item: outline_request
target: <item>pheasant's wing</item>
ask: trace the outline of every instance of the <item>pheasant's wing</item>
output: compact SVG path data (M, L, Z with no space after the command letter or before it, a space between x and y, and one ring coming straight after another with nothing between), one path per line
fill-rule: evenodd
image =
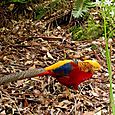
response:
M53 70L52 70L55 75L56 78L68 76L71 71L73 70L73 67L70 61L69 63L67 63Z
M64 61L59 61L56 63L52 65L45 68L46 71L49 71L54 70L64 65L65 64L70 63L68 62L72 62L72 60L62 60Z

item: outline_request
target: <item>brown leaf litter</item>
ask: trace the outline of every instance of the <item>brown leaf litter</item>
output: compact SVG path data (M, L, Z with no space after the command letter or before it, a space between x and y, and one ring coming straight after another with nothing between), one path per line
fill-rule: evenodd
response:
M0 43L0 74L9 74L15 72L26 70L32 67L40 68L48 66L60 60L67 59L75 59L79 60L90 59L97 59L102 66L102 71L95 73L92 79L80 84L80 91L75 91L70 88L70 97L66 97L66 88L55 80L55 79L49 76L40 77L36 80L37 79L27 79L11 83L4 86L0 86L0 115L15 114L20 115L25 114L32 115L30 114L37 115L78 115L76 114L85 115L92 115L97 114L102 115L100 114L106 115L111 113L109 106L110 106L109 99L109 81L108 72L106 64L105 51L105 44L103 39L98 39L94 41L71 41L71 34L65 30L59 27L48 33L41 35L37 27L30 24L31 22L24 23L20 22L15 24L13 28L7 29L9 28L3 28L1 32ZM110 39L114 42L111 42L111 59L112 63L113 75L115 75L115 45L114 39ZM115 85L115 82L113 78L113 85ZM60 38L59 40L56 38Z

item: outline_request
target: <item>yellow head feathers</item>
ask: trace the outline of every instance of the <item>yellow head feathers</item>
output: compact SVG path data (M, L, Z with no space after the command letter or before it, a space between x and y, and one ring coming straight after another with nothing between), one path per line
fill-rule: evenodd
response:
M92 60L86 60L84 61L79 61L78 63L78 67L79 67L81 71L94 73L96 70L100 70L101 68L100 64L96 61Z
M91 66L92 64L92 67L94 71L96 70L100 70L101 69L101 65L95 60L86 60L83 62L88 62Z

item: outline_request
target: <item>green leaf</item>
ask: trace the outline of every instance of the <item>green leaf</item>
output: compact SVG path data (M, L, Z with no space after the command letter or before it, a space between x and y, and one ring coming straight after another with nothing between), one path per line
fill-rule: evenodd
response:
M75 0L75 3L73 8L72 15L76 18L83 17L84 15L88 10L90 8L95 6L94 3L89 0Z
M44 17L47 12L47 10L42 6L38 6L40 7L36 9L36 15L35 19L36 19L40 20L43 16Z
M82 11L83 7L83 0L75 0L75 4L72 12L72 15L76 18L82 17L83 13Z
M26 3L32 0L11 0L11 2L15 2L16 4L16 2L21 3Z

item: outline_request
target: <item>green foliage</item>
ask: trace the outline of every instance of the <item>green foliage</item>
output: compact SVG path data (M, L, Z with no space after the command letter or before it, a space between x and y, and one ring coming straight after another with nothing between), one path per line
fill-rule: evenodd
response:
M87 24L75 26L70 29L70 31L71 31L73 35L73 39L76 40L80 40L93 39L98 38L104 33L103 29L104 25L103 22L99 23L99 24L94 21L92 16L90 15L87 21L84 21L88 23ZM91 0L75 0L75 5L73 10L72 13L75 18L79 18L85 16L84 13L88 11L90 7L91 8L95 6L101 7L100 8L100 13L102 13L102 5L103 5L101 1L100 0L98 5L94 2L89 1ZM114 30L115 24L115 9L114 4L113 4L107 1L103 2L106 4L106 8L104 8L106 13L105 12L106 16L106 20L107 26L106 24L107 32L107 34L106 32L108 38L110 38L114 36L115 36L115 28ZM103 16L100 17L103 18ZM111 7L110 5L111 4Z
M58 10L60 10L58 9L63 7L61 7L64 2L65 4L65 0L53 0L48 3L49 4L43 5L39 5L36 10L36 12L35 10L36 14L35 19L39 19L43 18L46 14L51 15L51 13L56 12Z
M2 5L9 3L27 3L33 0L3 0L2 3Z
M40 5L42 6L39 6L36 10L36 14L35 19L38 19L39 20L46 15L47 11L46 7L45 9L44 6Z
M15 2L22 3L26 3L30 1L31 0L9 0L12 2L17 3Z
M108 40L110 37L113 38L115 33L114 29L115 25L114 23L115 21L115 11L114 2L111 1L113 0L109 1L104 0L101 2L99 2L99 5L101 9L101 13L103 18L104 26L103 25L104 31L104 35L106 46L106 50L105 48L106 52L106 57L108 70L110 83L110 102L112 109L112 114L115 115L115 100L113 94L113 86L112 81L113 83L112 74L112 69L111 62L110 51L108 47L109 47L108 42Z
M76 40L89 40L99 38L100 35L101 37L103 30L101 25L96 23L90 15L87 21L87 22L88 23L83 26L75 26L70 29L70 31L71 31L73 35L73 39Z
M108 2L108 5L105 1L106 4L102 3L104 4L100 4L102 5L103 9L101 9L101 14L103 14L103 10L104 10L106 22L107 33L106 33L108 38L113 38L111 37L115 36L115 28L114 30L115 24L115 8L114 3L111 2L110 5ZM103 18L103 15L102 16Z
M92 0L75 0L75 3L73 8L72 15L76 18L78 18L83 17L86 12L88 12L88 11L90 7L94 7L96 5L92 4L94 3L90 1Z

